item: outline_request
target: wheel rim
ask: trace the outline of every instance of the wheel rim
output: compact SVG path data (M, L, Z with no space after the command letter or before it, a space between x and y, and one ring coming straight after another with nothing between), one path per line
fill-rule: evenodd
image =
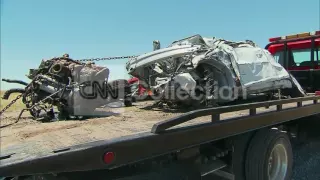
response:
M285 146L281 144L277 144L272 150L268 160L269 160L268 165L268 172L269 180L282 180L286 177L288 166L288 157L287 152Z

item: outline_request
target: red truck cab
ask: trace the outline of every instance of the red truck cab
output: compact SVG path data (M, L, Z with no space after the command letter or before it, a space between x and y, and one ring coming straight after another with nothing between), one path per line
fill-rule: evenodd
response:
M311 32L289 35L281 37L276 37L268 39L270 43L265 48L274 56L275 60L279 63L293 75L301 85L307 92L314 92L320 89L320 31L314 31L316 32Z

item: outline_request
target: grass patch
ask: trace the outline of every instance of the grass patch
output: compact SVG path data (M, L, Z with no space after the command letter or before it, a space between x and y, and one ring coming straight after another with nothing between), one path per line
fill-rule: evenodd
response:
M11 94L11 95L8 100L6 100L2 99L2 97L5 91L2 91L1 89L0 94L1 97L0 102L0 110L1 110L6 106L14 99L21 93L15 93ZM25 106L22 102L21 98L13 104L10 108L5 111L6 112L14 111L19 110L21 110L26 107Z

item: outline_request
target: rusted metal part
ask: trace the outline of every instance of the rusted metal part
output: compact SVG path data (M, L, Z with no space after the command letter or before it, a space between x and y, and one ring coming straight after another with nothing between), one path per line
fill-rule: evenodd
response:
M59 112L59 116L65 119L71 116L78 116L74 111L74 106L78 106L82 103L83 108L77 111L82 112L87 109L91 113L95 108L106 104L107 99L100 99L91 104L90 103L73 102L80 99L81 89L82 84L89 79L90 82L98 82L106 85L106 88L111 88L111 91L118 91L123 89L124 93L124 104L127 106L131 105L131 100L127 99L130 95L129 87L129 83L126 82L122 83L122 80L117 80L112 82L108 82L109 70L107 67L100 66L93 63L95 61L119 59L132 58L137 56L123 56L99 58L95 58L75 60L70 58L69 54L64 54L63 56L41 61L40 66L36 69L30 69L29 74L26 76L32 81L28 83L18 80L3 79L4 82L20 84L27 86L23 89L12 89L5 92L3 99L8 99L11 93L15 93L17 92L22 93L2 110L0 115L4 113L9 108L19 99L22 98L22 101L27 107L21 111L17 119L17 123L24 112L29 111L33 118L38 120L41 119L42 114L46 114L45 119L55 118L53 111L53 107L56 106ZM74 98L76 95L78 99Z

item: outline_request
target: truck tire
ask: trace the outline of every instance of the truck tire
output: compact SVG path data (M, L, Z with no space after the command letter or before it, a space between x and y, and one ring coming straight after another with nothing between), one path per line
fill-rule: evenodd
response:
M235 180L246 180L245 175L245 169L244 165L246 161L246 154L251 140L254 134L253 132L249 132L247 133L235 136L233 139L233 144L234 150L232 154L232 165L233 173L235 177Z
M293 155L290 140L287 134L278 130L274 129L263 129L256 133L251 141L247 151L245 168L246 170L246 179L251 180L270 180L274 179L279 180L291 180L293 161Z

